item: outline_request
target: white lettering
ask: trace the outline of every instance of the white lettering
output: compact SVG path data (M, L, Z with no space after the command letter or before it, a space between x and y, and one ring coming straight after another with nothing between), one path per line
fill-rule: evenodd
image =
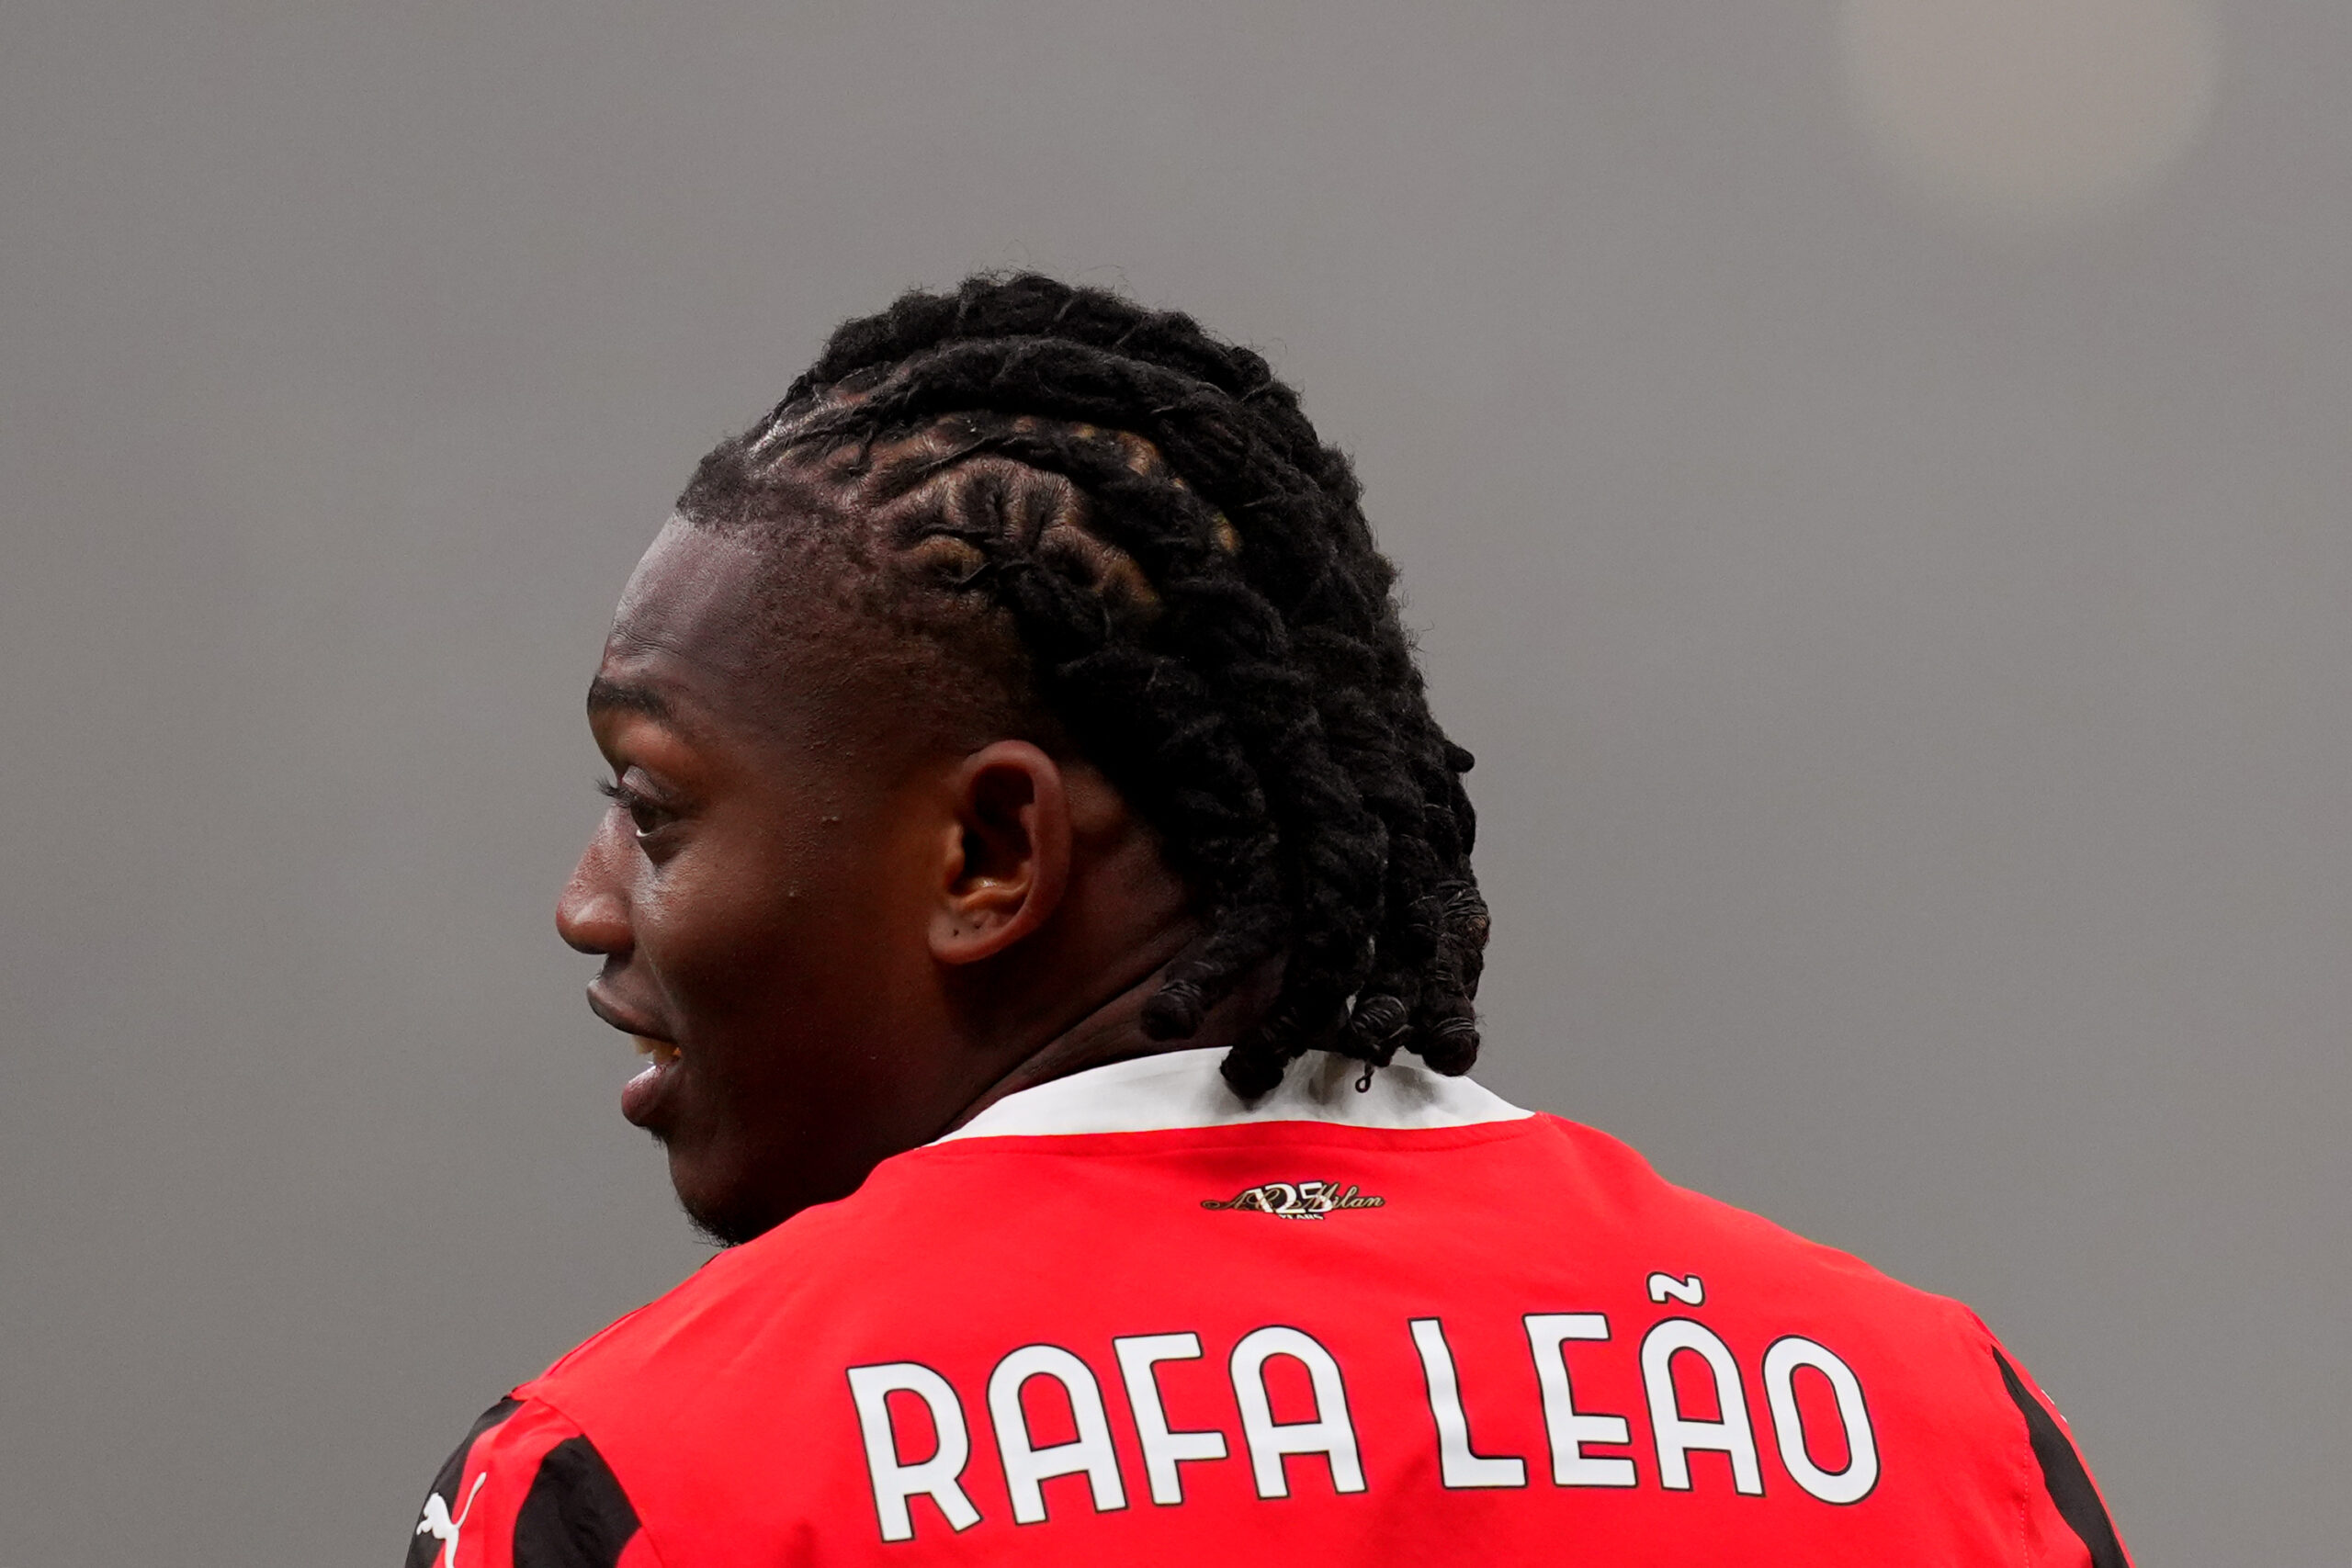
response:
M1606 1316L1598 1313L1527 1314L1524 1323L1538 1376L1553 1461L1553 1480L1559 1486L1631 1487L1638 1483L1635 1467L1631 1458L1585 1455L1582 1444L1624 1445L1631 1441L1628 1420L1618 1415L1581 1413L1576 1408L1564 1346L1567 1340L1605 1341L1611 1337Z
M1670 1297L1687 1305L1699 1305L1704 1303L1704 1287L1699 1276L1693 1275L1679 1278L1661 1272L1653 1272L1647 1279L1647 1290L1651 1302L1661 1304Z
M1712 1331L1691 1320L1677 1318L1661 1321L1643 1339L1640 1359L1663 1485L1673 1490L1691 1490L1688 1454L1697 1450L1723 1451L1729 1456L1736 1491L1746 1495L1762 1495L1760 1466L1736 1364L1727 1346ZM1713 1421L1684 1417L1679 1408L1672 1376L1672 1359L1683 1350L1698 1353L1712 1370L1722 1419Z
M1047 1518L1041 1482L1054 1477L1082 1472L1088 1475L1096 1512L1116 1511L1126 1505L1100 1389L1091 1369L1071 1351L1051 1345L1031 1345L1007 1354L990 1375L988 1396L1016 1524L1040 1523ZM1031 1444L1021 1398L1023 1384L1040 1375L1060 1382L1070 1401L1077 1436L1072 1441L1039 1449Z
M980 1516L958 1483L970 1451L968 1435L961 1405L951 1385L940 1374L918 1363L903 1362L850 1368L848 1376L859 1418L883 1540L910 1540L914 1535L909 1503L915 1495L929 1495L958 1533L979 1522ZM899 1459L887 1397L892 1392L913 1393L926 1404L937 1433L937 1449L931 1458L910 1465Z
M1159 1361L1200 1359L1204 1353L1199 1336L1191 1332L1118 1337L1113 1341L1127 1392L1141 1446L1152 1502L1161 1506L1180 1505L1183 1499L1178 1466L1182 1461L1225 1459L1229 1450L1221 1431L1170 1430L1153 1370Z
M1763 1377L1781 1461L1791 1475L1810 1495L1825 1502L1840 1505L1855 1503L1871 1493L1880 1471L1872 1429L1859 1378L1838 1357L1815 1342L1793 1336L1781 1338L1769 1348L1763 1361ZM1806 1449L1800 1411L1794 1389L1794 1375L1798 1367L1813 1367L1826 1376L1835 1395L1849 1459L1843 1472L1826 1472L1815 1465Z
M1252 1331L1237 1344L1230 1358L1230 1372L1258 1494L1262 1499L1288 1496L1284 1456L1319 1452L1327 1457L1336 1493L1358 1493L1366 1489L1340 1368L1329 1351L1307 1334L1288 1326L1267 1326ZM1315 1396L1316 1418L1306 1423L1275 1423L1263 1374L1265 1361L1278 1355L1297 1359L1308 1372Z
M1525 1461L1516 1457L1478 1456L1472 1448L1466 1415L1460 1393L1456 1369L1439 1318L1410 1319L1410 1329L1422 1363L1431 1414L1438 1430L1442 1484L1448 1489L1464 1489L1524 1487L1527 1483Z

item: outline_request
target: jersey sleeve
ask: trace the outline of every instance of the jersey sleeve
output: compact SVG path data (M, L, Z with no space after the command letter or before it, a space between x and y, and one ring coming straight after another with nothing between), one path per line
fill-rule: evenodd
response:
M415 1524L403 1568L661 1568L628 1495L587 1435L560 1412L539 1401L509 1397L485 1412L438 1473Z
M2022 1426L2023 1440L2030 1451L2025 1520L2030 1562L2064 1564L2065 1568L2132 1568L2131 1561L2115 1529L2103 1498L2055 1405L2010 1354L1986 1332L1986 1348Z

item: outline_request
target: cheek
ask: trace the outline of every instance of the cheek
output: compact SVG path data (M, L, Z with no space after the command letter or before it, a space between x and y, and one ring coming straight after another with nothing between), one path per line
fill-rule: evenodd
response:
M770 1048L817 1045L806 1033L839 1032L871 1000L874 980L893 967L892 955L908 945L907 921L893 919L886 857L833 834L747 836L731 843L715 836L695 853L683 854L647 890L639 942L677 1012L684 1043L754 1030Z
M680 1029L695 1034L756 1004L761 997L792 982L812 901L808 878L796 868L712 857L699 863L684 863L665 872L650 893L640 925L640 945L677 1010Z

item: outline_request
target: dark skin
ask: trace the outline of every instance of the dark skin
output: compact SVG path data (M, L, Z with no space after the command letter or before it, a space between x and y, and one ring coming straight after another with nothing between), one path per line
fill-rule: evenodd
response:
M846 1196L880 1160L941 1135L1005 1095L1092 1066L1159 1050L1229 1043L1264 990L1219 1010L1196 1038L1162 1044L1144 1035L1137 1019L1157 974L1197 931L1184 886L1116 790L1091 765L1016 735L983 736L925 717L915 667L876 642L888 635L827 594L796 587L753 541L672 521L655 540L625 591L589 701L590 725L619 787L560 898L557 926L567 943L605 960L588 998L598 1017L636 1039L656 1064L625 1096L625 1111L662 1142L681 1204L699 1225L723 1241L746 1241L809 1205Z

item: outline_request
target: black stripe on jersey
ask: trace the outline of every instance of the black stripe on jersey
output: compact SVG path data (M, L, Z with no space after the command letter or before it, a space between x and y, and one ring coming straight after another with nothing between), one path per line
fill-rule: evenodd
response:
M621 1553L639 1528L638 1517L614 1474L585 1436L575 1436L552 1447L544 1458L516 1518L512 1559L515 1568L615 1568Z
M521 1402L510 1395L490 1407L476 1421L436 1475L427 1495L437 1494L447 1506L460 1506L459 1495L470 1450L483 1435L504 1421L519 1408ZM404 1568L432 1568L441 1554L442 1540L427 1533L415 1534L405 1555Z
M2087 1549L2093 1568L2131 1568L2108 1513L2076 1450L2052 1416L2030 1393L2007 1359L1996 1348L1994 1355L2006 1388L2024 1416L2033 1452L2040 1464L2046 1488L2058 1512Z

